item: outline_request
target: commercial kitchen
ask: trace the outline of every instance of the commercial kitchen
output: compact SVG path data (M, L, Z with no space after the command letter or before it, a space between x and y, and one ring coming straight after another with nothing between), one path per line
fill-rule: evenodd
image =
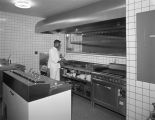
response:
M155 73L155 56L154 52L155 44L155 0L0 0L0 109L0 120L155 120ZM47 66L49 55L49 51L53 46L55 40L61 40L61 56L65 59L61 62L60 73L60 81L50 78Z

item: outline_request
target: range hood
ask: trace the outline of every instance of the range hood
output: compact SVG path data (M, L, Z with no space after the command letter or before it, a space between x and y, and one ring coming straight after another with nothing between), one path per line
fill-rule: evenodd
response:
M55 31L59 31L57 32L64 31L65 31L66 28L69 28L81 25L93 23L107 20L119 18L125 17L126 15L125 0L104 0L81 8L66 12L49 17L43 20L38 22L35 27L35 32L40 33L52 33Z

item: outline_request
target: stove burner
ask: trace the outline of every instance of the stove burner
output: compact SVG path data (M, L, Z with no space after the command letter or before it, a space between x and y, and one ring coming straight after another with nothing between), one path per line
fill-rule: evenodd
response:
M113 77L122 78L126 78L126 71L118 70L106 69L108 70L104 70L100 73L102 74Z
M92 74L92 79L96 81L103 82L105 81L108 82L112 83L116 85L124 85L122 86L126 85L126 71L120 70L106 69L107 70L103 70L100 72L94 72L93 76Z

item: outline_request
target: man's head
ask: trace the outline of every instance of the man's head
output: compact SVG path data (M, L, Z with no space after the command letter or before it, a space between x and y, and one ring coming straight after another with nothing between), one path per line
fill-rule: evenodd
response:
M61 47L61 46L60 42L61 44L61 41L56 39L54 42L54 47L58 49L59 51Z

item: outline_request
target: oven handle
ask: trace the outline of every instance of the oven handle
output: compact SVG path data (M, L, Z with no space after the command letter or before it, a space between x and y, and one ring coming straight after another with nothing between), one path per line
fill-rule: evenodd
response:
M102 85L103 87L109 90L111 90L111 87L104 85ZM98 86L100 86L100 84L95 84Z
M111 87L107 86L104 86L108 89L111 90Z
M111 90L111 87L103 85L101 86L105 86L103 87L109 90ZM96 78L92 78L97 81L101 81L102 83L102 80ZM99 86L101 84L96 84Z
M104 81L96 78L93 78L94 80L103 82Z

